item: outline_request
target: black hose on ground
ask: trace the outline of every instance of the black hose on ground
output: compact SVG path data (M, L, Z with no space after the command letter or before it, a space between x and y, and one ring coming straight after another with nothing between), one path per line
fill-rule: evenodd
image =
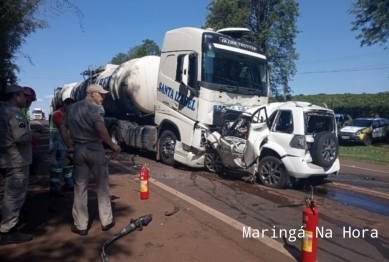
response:
M135 220L131 219L129 225L123 228L113 237L106 241L102 247L101 252L101 254L102 262L109 262L108 257L105 253L105 248L116 240L136 230L142 231L144 225L145 226L146 226L151 222L152 218L152 214L147 214L149 215L142 216Z

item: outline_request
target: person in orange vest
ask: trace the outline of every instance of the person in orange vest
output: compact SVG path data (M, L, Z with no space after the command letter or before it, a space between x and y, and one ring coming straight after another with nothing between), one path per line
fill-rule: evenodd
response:
M69 157L72 158L72 156L68 154L67 148L63 141L59 132L59 127L65 114L67 109L70 105L74 103L74 99L68 98L63 101L62 106L53 113L50 122L50 142L51 160L50 165L51 169L50 176L50 195L54 197L63 197L64 195L60 190L60 181L62 176L64 177L65 187L65 192L73 191L73 167L71 158L69 162Z
M39 166L42 161L40 156L34 149L36 148L37 142L40 138L43 131L39 130L32 133L36 133L35 138L37 138L31 141L31 145L33 150L33 159L29 169L30 175L33 176L37 174ZM23 87L23 88L27 93L31 93L31 95L27 96L26 97L26 103L25 107L21 109L27 120L28 127L31 132L30 120L30 117L28 112L31 106L32 102L38 101L37 100L36 93L33 88L27 87Z

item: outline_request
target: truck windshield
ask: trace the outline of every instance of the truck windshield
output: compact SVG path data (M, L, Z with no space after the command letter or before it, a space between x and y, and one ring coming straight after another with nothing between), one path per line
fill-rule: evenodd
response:
M41 114L42 112L43 111L35 110L31 112L34 114Z
M237 87L238 94L240 88L255 90L255 93L263 96L267 96L266 69L264 59L259 58L225 50L207 50L203 52L202 69L202 81L207 83L219 85L227 85Z

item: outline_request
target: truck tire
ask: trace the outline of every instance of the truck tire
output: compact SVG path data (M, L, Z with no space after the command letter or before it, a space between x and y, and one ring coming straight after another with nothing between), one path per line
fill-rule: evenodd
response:
M177 139L175 134L172 131L168 130L164 130L159 140L159 153L162 164L163 163L170 166L173 166L175 162L174 157L174 150Z
M329 132L325 131L317 134L314 139L314 142L310 151L312 157L313 163L322 167L328 167L332 165L336 160L338 156L339 148L338 140L334 133Z
M289 176L285 169L283 164L281 160L273 156L266 156L261 159L258 164L257 181L258 182L268 187L281 189L285 187L289 182Z
M120 129L117 125L113 125L110 129L109 134L112 141L114 143L118 145L122 144L121 143L120 140L121 142L121 133Z

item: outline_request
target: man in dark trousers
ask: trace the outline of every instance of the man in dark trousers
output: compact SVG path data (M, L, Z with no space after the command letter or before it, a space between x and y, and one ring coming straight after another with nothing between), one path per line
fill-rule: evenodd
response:
M73 165L64 166L64 162L65 158L69 156L66 146L62 140L59 132L59 128L63 118L66 112L68 107L74 103L74 99L68 98L63 101L63 105L54 112L50 120L50 141L49 145L51 153L51 159L50 166L51 170L50 175L50 195L56 197L63 197L64 195L60 190L60 185L61 177L63 176L65 184L65 192L73 191L73 179L72 175L73 169Z
M108 160L105 154L102 141L109 145L113 153L111 158L117 157L121 150L120 146L113 143L105 126L104 118L105 112L102 105L104 97L109 91L104 90L101 85L93 84L88 86L85 99L74 103L67 111L60 126L60 133L63 140L68 149L69 153L73 153L73 164L74 194L73 213L74 224L71 228L72 232L83 236L88 234L87 226L89 217L87 204L88 198L88 191L89 173L91 172L96 180L97 188L98 203L99 215L103 232L115 226L115 221L112 214L108 175Z
M37 133L33 136L37 138L37 140L32 140L31 144L32 148L32 163L29 168L30 176L33 176L38 174L39 165L41 164L42 160L39 152L36 151L36 147L38 140L40 140L41 135L43 130L39 130L34 132ZM28 112L31 106L34 101L37 101L37 98L35 90L29 87L23 87L23 88L27 93L31 93L31 95L27 96L26 97L26 105L21 110L26 117L28 123L29 129L31 132L30 120L30 116Z
M21 208L25 200L29 178L29 166L32 162L32 153L31 142L34 136L30 131L28 126L28 122L24 114L22 113L21 108L25 107L26 99L26 95L32 95L17 85L10 85L5 88L5 100L0 107L0 131L2 138L0 141L0 203L2 216L2 220L0 229L2 237L0 243L3 244L8 244L26 242L32 240L32 236L16 230L15 227L18 222Z

